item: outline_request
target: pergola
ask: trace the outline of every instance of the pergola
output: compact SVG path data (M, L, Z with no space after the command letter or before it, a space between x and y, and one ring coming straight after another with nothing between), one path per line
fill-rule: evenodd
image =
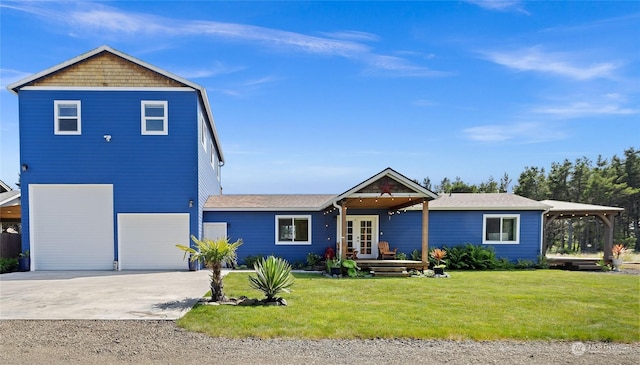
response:
M620 214L624 208L585 204L552 200L545 200L540 202L552 207L545 213L544 226L543 246L546 253L547 244L546 233L551 222L560 219L568 219L580 217L596 217L602 221L607 229L604 238L604 250L605 260L611 260L611 250L613 246L614 221L614 217Z

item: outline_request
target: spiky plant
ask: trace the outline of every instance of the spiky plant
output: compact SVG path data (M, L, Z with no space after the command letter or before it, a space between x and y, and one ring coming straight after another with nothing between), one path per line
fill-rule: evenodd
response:
M626 252L626 248L621 244L617 244L613 246L612 251L614 258L619 259L621 255L622 255Z
M254 269L257 276L249 276L250 286L255 289L261 291L265 294L267 301L273 302L277 295L282 292L289 292L289 288L294 284L294 278L291 273L292 267L286 260L272 256L260 260L254 265Z
M223 264L226 263L230 265L236 261L237 257L236 251L242 243L241 239L234 242L230 243L228 238L221 238L214 240L207 239L203 240L199 240L194 236L190 236L195 245L194 248L178 244L177 247L185 252L185 258L188 252L191 262L196 262L203 261L206 267L211 270L210 282L211 292L211 301L223 301L225 298L223 290L223 284L221 270Z
M441 260L443 260L446 256L447 252L443 249L436 248L430 253L431 257L435 259L437 262L437 266L441 265Z

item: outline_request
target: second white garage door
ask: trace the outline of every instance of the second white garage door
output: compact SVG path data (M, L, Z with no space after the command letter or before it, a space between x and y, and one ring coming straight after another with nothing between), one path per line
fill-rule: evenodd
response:
M176 244L189 245L190 238L189 213L161 214L153 214L121 213L117 215L118 227L119 269L124 270L185 270L189 267L187 260L183 260L184 252L175 247Z

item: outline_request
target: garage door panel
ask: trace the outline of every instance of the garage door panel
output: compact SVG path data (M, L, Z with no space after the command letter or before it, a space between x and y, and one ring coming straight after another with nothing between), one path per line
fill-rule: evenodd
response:
M34 270L111 270L114 254L113 205L113 185L86 185L82 184L66 185L38 185L29 185L30 224L31 250Z
M183 258L185 253L174 246L178 244L188 245L190 240L189 213L162 214L130 213L120 213L118 217L118 241L120 270L163 270L172 269L183 270L188 268L188 263Z

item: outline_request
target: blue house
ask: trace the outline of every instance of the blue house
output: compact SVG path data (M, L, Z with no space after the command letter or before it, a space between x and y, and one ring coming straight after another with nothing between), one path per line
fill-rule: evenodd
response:
M106 46L103 46L8 86L19 98L19 116L22 202L23 250L30 250L33 270L183 269L188 266L174 244L190 242L190 234L202 238L203 206L210 195L220 194L220 169L224 160L206 92L203 87Z
M543 214L550 206L512 194L449 194L439 196L390 168L388 168L339 195L212 195L204 207L204 225L215 225L233 239L241 238L245 241L238 251L240 259L247 256L272 254L283 257L290 261L303 261L309 252L322 255L328 246L345 255L354 252L358 259L378 259L378 242L386 241L400 252L409 254L414 250L423 251L422 262L427 263L428 248L470 243L494 248L497 256L512 260L523 259L536 260L542 249Z
M22 231L22 250L30 250L33 270L186 269L187 265L175 244L190 242L190 237L244 239L238 253L241 262L246 256L275 254L291 261L303 261L309 252L321 254L330 246L343 255L351 254L360 259L377 259L379 242L386 241L400 252L422 251L422 264L426 263L429 247L450 246L469 242L495 248L497 256L512 259L535 259L542 252L543 214L550 206L511 194L455 194L439 196L389 167L339 195L221 195L220 172L224 159L206 92L203 87L106 46L96 49L8 86L19 98Z

